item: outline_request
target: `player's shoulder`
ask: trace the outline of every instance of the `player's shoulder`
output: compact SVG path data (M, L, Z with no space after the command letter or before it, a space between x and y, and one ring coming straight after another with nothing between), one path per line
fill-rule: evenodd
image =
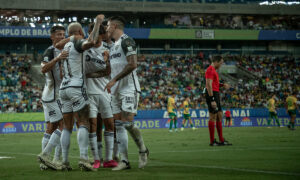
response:
M121 42L122 47L135 46L135 42L134 39L126 35L123 35L121 38L122 41Z
M42 62L43 60L43 62L47 62L54 58L54 53L55 47L52 45L50 46L44 51L43 56Z
M206 72L212 72L213 71L213 67L210 65L206 70Z
M47 48L44 52L45 53L51 51L52 51L56 48L52 45L48 47Z
M72 47L70 46L74 46L74 43L73 42L69 42L65 44L64 49L67 48Z

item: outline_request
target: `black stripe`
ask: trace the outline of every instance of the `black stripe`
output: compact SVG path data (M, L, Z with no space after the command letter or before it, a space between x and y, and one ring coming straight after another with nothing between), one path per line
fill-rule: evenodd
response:
M83 53L81 53L81 57L82 71L82 81L83 79L82 88L84 84L84 78L85 80L84 76L86 76L84 74L84 70L83 63L84 65L83 60Z
M135 88L136 92L140 93L142 92L138 91L136 86L135 79L132 71L131 75L132 73L132 76Z
M82 88L84 86L70 86L61 88L59 89L62 90L69 88Z

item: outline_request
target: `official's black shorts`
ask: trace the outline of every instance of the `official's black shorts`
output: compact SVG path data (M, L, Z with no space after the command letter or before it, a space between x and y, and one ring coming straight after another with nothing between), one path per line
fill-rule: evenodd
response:
M226 117L226 121L230 121L231 118L230 117Z
M214 113L214 114L220 111L222 111L221 105L220 102L220 97L219 92L213 91L213 95L216 103L217 105L218 106L214 109L213 107L212 109L211 102L211 101L208 94L207 89L206 92L206 100L208 107L208 109L210 113Z

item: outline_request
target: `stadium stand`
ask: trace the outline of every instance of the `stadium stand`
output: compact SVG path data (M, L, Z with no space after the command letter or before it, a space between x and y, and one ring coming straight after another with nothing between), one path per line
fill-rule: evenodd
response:
M204 56L200 54L194 57L180 56L166 56L148 57L142 56L139 61L138 74L142 90L139 108L140 110L149 109L166 109L167 98L172 92L176 92L178 99L178 107L183 100L185 96L190 96L192 103L192 107L196 109L207 107L202 92L205 85L204 77L205 69L210 63L209 58L212 56ZM265 107L267 98L270 93L275 93L279 101L277 106L284 107L284 100L287 96L287 92L294 90L300 91L300 58L296 59L295 57L286 56L282 57L278 56L258 55L245 56L237 55L228 55L223 58L230 59L225 63L239 66L249 73L253 74L258 78L252 79L246 79L239 77L233 77L238 83L232 85L230 89L221 93L221 97L225 107L236 108ZM41 112L42 108L40 100L42 90L28 73L31 67L31 62L30 57L13 54L11 55L1 56L0 61L1 74L0 89L1 87L0 104L1 112ZM13 66L6 66L9 64Z
M183 29L187 28L208 29L236 29L271 30L291 30L300 28L300 16L280 16L276 15L270 16L266 15L262 16L252 15L242 15L214 14L216 15L208 14L170 14L166 15L163 15L159 18L152 19L147 17L141 18L137 15L133 15L132 18L126 25L127 28L179 28ZM34 18L26 17L20 18L16 16L14 17L7 17L3 16L0 20L0 26L20 26L31 27L33 22L35 27L42 27L44 28L53 26L55 24L61 24L67 27L67 22L73 21L71 16L67 16L62 18L44 17ZM83 17L77 20L86 26L92 21L92 17ZM140 23L134 23L138 21Z
M210 64L208 59L204 59L200 57L190 57L168 56L151 58L144 58L139 67L139 75L142 89L140 109L161 109L166 107L167 98L174 90L178 96L178 106L183 100L185 95L190 96L193 103L193 108L197 109L202 108L206 108L205 100L202 94L205 83L204 78L205 68ZM284 101L289 91L296 90L300 90L299 81L300 73L299 58L289 57L267 56L253 56L235 56L234 58L238 63L238 65L244 67L248 71L252 72L259 78L251 79L236 78L237 84L233 85L228 91L224 91L221 96L224 107L238 108L265 107L268 95L275 93L279 101L278 104L279 107L284 107Z
M41 93L41 89L32 82L32 78L28 73L31 67L31 62L30 57L13 54L12 55L0 56L0 72L1 76L0 83L0 88L1 92L0 97L0 112L42 112L42 106L40 101Z

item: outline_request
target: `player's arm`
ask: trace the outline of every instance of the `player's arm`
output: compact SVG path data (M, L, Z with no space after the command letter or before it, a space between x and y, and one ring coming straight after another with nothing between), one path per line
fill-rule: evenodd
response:
M286 110L288 113L288 102L286 100L285 105Z
M96 44L98 40L99 34L100 25L101 25L105 17L103 14L98 15L96 17L96 21L92 31L89 36L88 39L88 43L95 44Z
M209 78L206 78L206 86L210 100L211 100L211 104L213 108L216 108L216 103L213 95L213 91L212 84L213 80Z
M111 68L109 58L109 54L106 50L104 53L104 60L106 63L106 69L102 70L97 72L91 73L86 74L86 77L89 78L97 78L104 77L110 75L111 71Z
M172 104L173 108L177 110L177 107L175 102L173 103Z
M74 46L76 50L80 53L81 53L86 50L91 48L92 47L97 43L99 35L99 30L100 26L103 21L104 17L104 15L99 15L96 17L96 21L92 31L89 36L87 40L79 39L78 39L74 37L72 39L72 36L70 37L70 41L74 43Z
M53 68L58 61L59 63L59 61L68 57L68 52L66 51L62 51L58 56L53 58L54 55L53 50L54 49L47 49L44 54L43 56L43 60L41 64L41 71L42 73L46 73L53 69ZM50 61L48 60L51 59Z
M109 93L110 92L110 88L118 81L125 77L129 74L133 72L137 67L137 58L136 49L136 45L133 39L129 38L127 38L122 41L121 45L125 55L128 63L121 72L117 75L106 85L105 89L107 89Z
M80 35L73 35L60 41L53 46L56 48L62 50L67 43L71 41L72 42L76 41L74 40L79 40L84 38Z
M214 81L212 79L208 79L207 77L206 82L206 88L209 96L212 97L213 95L212 82Z
M294 104L299 113L300 113L299 106L298 108L297 101L295 101Z

